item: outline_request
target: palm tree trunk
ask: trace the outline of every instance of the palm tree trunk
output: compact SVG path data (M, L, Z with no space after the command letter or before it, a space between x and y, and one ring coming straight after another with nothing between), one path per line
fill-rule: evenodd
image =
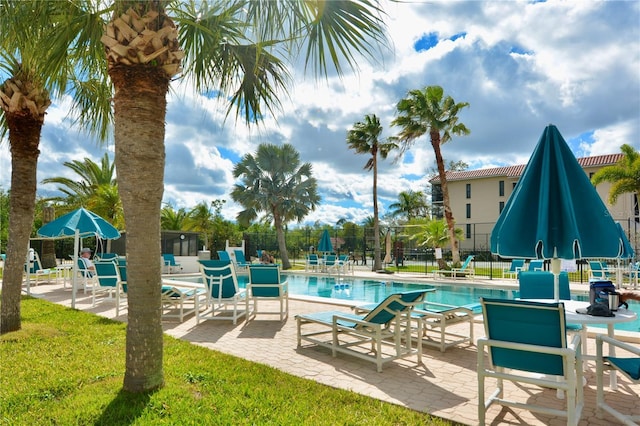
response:
M460 263L460 258L458 242L455 235L455 221L451 209L443 157L442 156L440 148L440 136L438 131L431 131L430 133L431 143L434 150L439 175L441 184L441 188L443 196L443 201L444 213L447 224L452 253L452 261L454 265Z
M12 158L11 187L9 206L9 229L7 245L7 255L3 278L0 311L0 334L16 331L21 328L21 290L26 256L29 244L29 239L33 224L37 181L36 174L41 130L44 114L42 119L32 117L16 119L12 114L5 114L8 124Z
M145 65L120 66L110 68L109 73L114 85L115 159L127 233L128 317L126 348L126 368L124 382L124 389L131 392L145 392L163 386L163 334L161 324L161 281L160 214L164 183L165 152L164 147L166 107L166 99L169 83L166 73L159 69L154 73Z
M280 252L282 260L282 268L285 270L292 268L290 262L288 258L288 251L287 253L286 243L283 226L281 218L275 214L274 219L274 226L276 230L277 239Z
M380 241L379 222L378 202L377 197L377 152L374 151L373 156L373 199L374 221L374 262L373 266L372 271L382 270Z

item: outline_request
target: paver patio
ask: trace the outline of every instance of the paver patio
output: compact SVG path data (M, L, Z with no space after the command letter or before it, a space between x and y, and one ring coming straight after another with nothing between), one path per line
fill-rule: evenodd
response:
M243 320L236 325L226 321L208 321L197 325L193 315L181 324L176 321L163 321L163 328L167 334L208 348L272 366L288 373L335 387L345 389L464 424L477 425L477 406L476 347L463 344L443 352L425 345L422 365L416 366L415 359L410 358L387 363L381 373L376 372L375 364L349 356L340 354L334 359L329 350L305 344L297 348L295 314L329 310L349 310L348 306L332 305L291 298L289 316L285 322L278 321L276 317L260 316L248 323ZM488 424L539 425L558 425L566 423L564 419L517 409L508 409L496 406L487 412ZM604 389L609 402L625 411L640 414L640 385L632 385L626 378L618 376L619 390L614 393ZM580 422L581 426L615 424L615 420L607 415L602 419L597 418L595 412L595 365L590 361L586 372L585 405ZM560 405L563 401L557 399L553 390L527 386L514 386L507 383L505 391L509 397ZM31 288L31 294L66 306L71 305L71 290L63 288L62 284L42 284ZM116 319L114 306L106 303L91 308L91 298L79 291L76 301L76 308L114 319L126 321L126 310ZM474 331L476 339L484 335L481 317L477 317ZM589 338L587 343L589 353L595 353L594 338ZM371 276L369 271L357 271L358 276Z

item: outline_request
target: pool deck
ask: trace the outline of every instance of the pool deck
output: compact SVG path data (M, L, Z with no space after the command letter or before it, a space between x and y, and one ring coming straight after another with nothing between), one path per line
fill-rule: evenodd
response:
M477 404L476 346L465 344L450 348L443 352L425 345L422 365L417 366L413 357L385 364L382 374L377 372L374 363L340 354L334 359L329 350L305 343L298 349L297 343L295 314L330 310L350 311L349 306L326 304L291 298L289 316L284 322L278 321L276 316L261 315L248 323L242 319L235 326L229 321L205 321L197 325L193 314L181 323L174 321L163 321L163 328L167 334L215 350L271 366L285 372L331 386L348 390L467 425L478 425ZM492 406L487 414L487 424L500 425L555 425L566 424L565 419L522 410ZM614 393L605 388L606 401L626 412L640 414L640 385L634 385L625 378L618 375L618 391ZM595 413L595 365L590 361L586 370L585 403L579 426L615 424L615 419L606 414L599 420ZM531 386L514 386L506 383L505 396L525 401L541 401L561 407L563 400L556 399L555 391ZM71 290L60 284L42 284L31 287L31 294L65 306L71 306ZM109 318L126 321L126 308L116 319L114 306L106 303L91 308L91 298L78 291L76 308ZM425 279L424 275L395 274L391 275L375 274L360 266L356 271L356 276L379 279L383 277L429 283L446 281ZM495 280L457 280L462 285L514 285L514 281L507 282ZM482 321L478 315L474 325L475 338L485 336ZM595 353L594 338L588 338L588 353Z

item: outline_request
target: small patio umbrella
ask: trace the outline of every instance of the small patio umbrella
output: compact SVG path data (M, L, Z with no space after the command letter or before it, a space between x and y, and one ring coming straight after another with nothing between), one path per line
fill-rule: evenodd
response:
M562 259L607 258L617 258L622 252L622 244L615 223L603 202L555 125L549 125L545 129L521 177L491 233L491 252L507 258L551 259L551 269L554 274L555 288L554 295L558 301L558 282Z
M329 231L325 228L321 236L318 247L318 252L325 253L329 253L333 252L333 248L330 237Z
M385 264L390 264L392 261L391 251L392 249L391 234L388 230L385 236L385 256L383 260L384 265Z
M37 231L39 236L53 238L74 237L74 247L72 281L72 308L75 308L77 265L80 238L91 236L104 239L116 239L120 237L120 232L102 217L84 208L80 208L64 215L46 224Z

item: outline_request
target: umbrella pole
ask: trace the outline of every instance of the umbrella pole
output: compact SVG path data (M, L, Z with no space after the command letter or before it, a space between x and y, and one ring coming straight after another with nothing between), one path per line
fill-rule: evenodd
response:
M74 249L72 271L72 305L71 307L75 309L76 293L76 286L78 270L78 263L79 241L79 230L76 228L74 238Z
M551 260L551 271L554 277L554 299L556 302L559 301L559 276L561 268L561 259L554 256Z

